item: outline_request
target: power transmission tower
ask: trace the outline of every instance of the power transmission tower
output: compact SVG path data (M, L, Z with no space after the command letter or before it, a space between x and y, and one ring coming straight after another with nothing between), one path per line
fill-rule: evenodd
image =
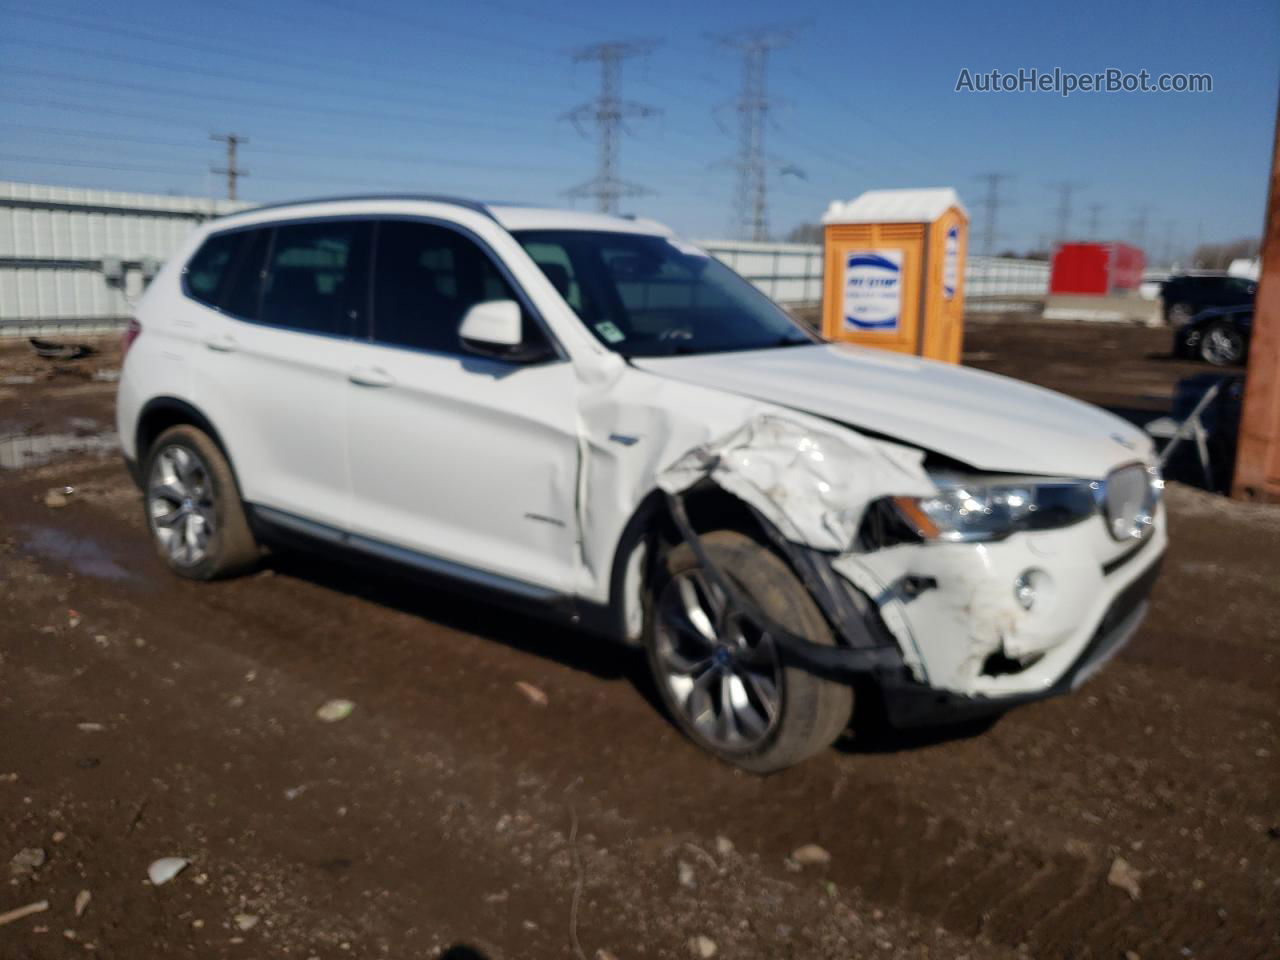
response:
M1001 205L1000 190L1001 181L1012 180L1012 175L998 172L990 172L977 175L978 179L986 182L987 187L983 202L984 215L982 241L983 256L989 258L994 255L994 249L997 238L997 223L998 211Z
M1089 239L1096 241L1100 239L1100 230L1101 212L1104 208L1104 204L1094 203L1089 205L1089 228L1088 235Z
M1174 258L1174 235L1176 231L1176 222L1168 219L1165 223L1165 230L1163 239L1161 261L1163 266L1172 267Z
M656 115L660 110L647 105L621 99L619 93L622 60L648 53L656 44L650 41L638 42L604 42L581 48L572 55L574 62L600 61L601 87L597 97L572 109L562 118L571 120L584 136L589 136L584 125L589 121L597 127L599 142L599 162L596 176L566 191L569 197L594 197L599 211L605 213L617 213L619 198L641 195L650 192L641 186L622 180L618 177L620 131L624 130L624 120L634 117L644 118Z
M765 145L766 119L771 106L767 91L767 65L770 52L791 42L794 32L780 27L748 29L716 37L719 42L743 53L742 87L738 98L731 103L739 115L739 151L732 164L738 175L734 214L745 239L760 241L768 239L768 211L767 207L768 173Z
M247 138L229 132L228 134L210 134L210 140L225 142L227 146L227 159L225 167L211 167L211 172L218 174L225 174L227 179L228 200L237 201L237 184L240 177L249 175L248 171L238 166L237 157L238 146L249 143Z
M1072 208L1072 195L1079 185L1069 181L1062 182L1051 185L1059 194L1059 201L1057 209L1057 224L1055 240L1059 243L1066 242L1069 238L1069 232Z
M1131 239L1134 245L1145 251L1146 238L1150 208L1146 205L1141 205L1137 209L1131 230Z

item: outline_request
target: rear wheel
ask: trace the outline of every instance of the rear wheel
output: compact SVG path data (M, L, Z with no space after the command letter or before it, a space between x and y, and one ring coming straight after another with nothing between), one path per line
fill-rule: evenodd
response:
M743 614L701 568L691 547L684 543L669 553L649 598L645 632L648 659L665 706L679 727L694 741L724 761L763 774L790 766L828 747L850 723L854 693L849 686L821 679L801 669L782 665L773 637ZM782 560L752 539L734 531L716 531L701 537L705 549L724 576L772 618L814 642L834 646L834 639L812 596Z
M1200 338L1199 351L1202 359L1213 365L1222 366L1237 364L1243 360L1245 352L1244 336L1230 324L1216 323L1207 328Z
M151 446L144 471L146 518L159 554L174 572L191 579L208 580L234 575L248 568L258 559L259 549L251 533L231 468L216 444L202 431L187 424L166 429Z

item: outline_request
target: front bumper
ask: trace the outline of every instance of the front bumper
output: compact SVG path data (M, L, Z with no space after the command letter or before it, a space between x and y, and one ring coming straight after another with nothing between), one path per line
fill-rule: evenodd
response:
M1055 683L1043 689L1003 696L964 695L936 689L916 681L907 669L878 671L875 675L880 687L889 721L895 727L914 727L948 723L1001 713L1016 706L1068 693L1078 688L1124 647L1140 625L1147 612L1150 593L1159 575L1163 556L1157 556L1144 571L1115 597L1086 647Z

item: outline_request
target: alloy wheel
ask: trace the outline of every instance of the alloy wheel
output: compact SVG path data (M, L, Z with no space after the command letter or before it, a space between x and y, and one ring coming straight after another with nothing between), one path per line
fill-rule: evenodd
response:
M773 639L736 608L701 568L677 573L664 587L657 603L656 650L664 681L678 710L698 734L717 747L730 750L747 750L764 740L778 724L782 703L782 668Z
M208 555L211 539L218 528L209 469L199 456L185 446L174 444L162 450L155 458L148 482L147 509L152 531L162 551L175 563L185 566L197 565Z
M1242 354L1242 341L1239 334L1232 330L1222 327L1213 327L1204 336L1201 349L1203 358L1210 363L1217 365L1227 365L1237 362Z

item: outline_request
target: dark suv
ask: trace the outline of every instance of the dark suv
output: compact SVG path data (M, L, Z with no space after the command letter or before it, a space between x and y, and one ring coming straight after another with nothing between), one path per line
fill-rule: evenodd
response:
M1253 304L1257 282L1246 278L1218 274L1214 275L1179 275L1171 277L1162 287L1165 322L1176 327L1189 322L1198 312L1211 307L1228 307Z

